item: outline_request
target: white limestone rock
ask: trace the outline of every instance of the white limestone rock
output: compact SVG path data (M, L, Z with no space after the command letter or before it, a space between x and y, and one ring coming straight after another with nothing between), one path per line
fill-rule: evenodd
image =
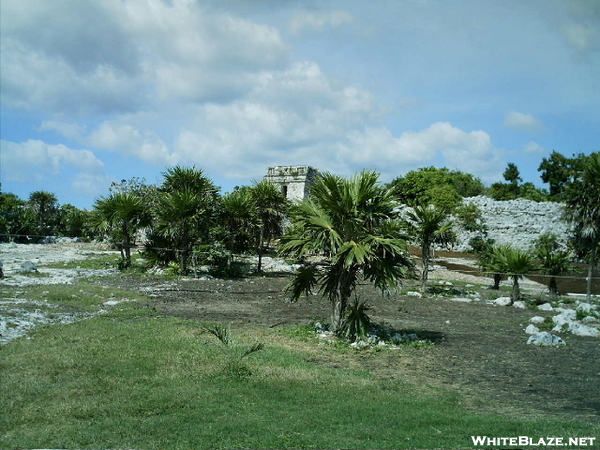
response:
M534 335L540 332L539 328L532 324L531 324L527 326L525 330L525 333L529 335Z
M530 336L526 344L532 345L541 346L553 346L566 345L566 342L561 338L548 332L542 332Z
M539 310L546 311L553 311L554 309L550 303L545 303L541 305L538 305L537 309Z
M511 301L510 297L500 297L491 302L495 305L500 306L506 306L510 305Z
M529 322L532 324L541 324L545 322L545 318L540 316L535 316L531 318L530 317Z

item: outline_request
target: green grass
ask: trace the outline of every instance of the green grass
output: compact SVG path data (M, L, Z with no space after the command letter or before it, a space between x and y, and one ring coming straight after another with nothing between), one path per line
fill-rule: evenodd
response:
M96 270L116 267L119 260L121 259L118 253L95 253L88 255L85 259L68 261L66 262L54 262L40 265L40 267L60 269L92 269Z
M289 448L473 448L470 435L505 436L599 436L600 427L588 424L553 420L529 420L489 414L476 414L463 409L460 396L440 389L414 386L409 380L381 380L364 371L335 369L307 362L316 344L307 343L306 331L297 327L282 331L260 328L240 328L232 330L239 342L264 341L266 349L244 359L253 376L242 378L229 376L222 370L228 359L210 337L200 331L201 323L148 316L148 312L132 309L70 325L45 327L34 332L31 340L19 339L1 348L0 373L0 448L119 448L152 449ZM83 306L76 298L63 300Z

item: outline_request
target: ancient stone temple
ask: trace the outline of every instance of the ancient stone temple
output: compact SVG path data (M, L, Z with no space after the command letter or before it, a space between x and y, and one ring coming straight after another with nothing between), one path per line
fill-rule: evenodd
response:
M309 166L276 166L270 167L264 179L280 186L282 192L288 200L302 200L308 196L311 186L315 181L319 175L319 171Z

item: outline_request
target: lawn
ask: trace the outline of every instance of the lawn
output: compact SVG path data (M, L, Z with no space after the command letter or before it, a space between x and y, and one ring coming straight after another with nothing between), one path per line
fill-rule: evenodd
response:
M344 359L344 354L335 348L323 348L295 324L275 328L254 324L235 324L231 331L239 346L259 341L265 345L265 349L247 356L242 362L248 370L234 375L227 370L233 357L231 349L221 348L214 337L202 332L202 320L165 317L144 306L145 299L137 293L114 289L119 297L129 297L135 301L121 303L105 314L73 324L42 327L22 338L0 347L0 403L3 407L0 423L0 448L71 448L185 449L256 448L474 448L471 436L589 437L600 436L600 426L583 421L542 418L534 419L490 413L477 413L465 407L461 395L441 387L398 377L380 377L367 370L319 363L315 355ZM115 296L105 288L95 292L89 286L79 290L98 297L96 302L73 297L68 286L62 296L65 306L96 311L95 303ZM61 303L60 287L53 289L53 302Z

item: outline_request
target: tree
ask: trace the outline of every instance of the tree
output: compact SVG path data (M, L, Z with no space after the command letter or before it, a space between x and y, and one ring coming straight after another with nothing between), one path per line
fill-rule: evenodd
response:
M572 256L568 251L555 249L549 246L542 246L535 249L535 255L539 262L539 269L542 274L550 276L549 277L548 287L550 296L554 301L559 295L557 279L556 277L568 274L577 270L577 268L572 261Z
M589 262L586 293L588 303L591 299L591 295L593 271L599 251L600 243L600 152L596 152L589 155L581 177L568 184L565 193L564 217L574 225L577 242L583 249Z
M247 186L236 187L233 191L222 197L219 208L219 217L220 229L225 235L221 238L225 241L226 246L230 253L238 252L241 253L245 252L252 246L258 225L258 219L255 206L251 192L251 188Z
M437 207L450 210L460 205L462 198L483 194L484 187L480 179L469 174L458 171L451 171L446 168L427 167L408 172L405 176L394 179L389 185L395 192L401 202L410 206L425 204L433 204Z
M496 274L503 274L512 279L513 283L510 299L511 306L516 301L521 300L521 295L519 281L526 274L537 270L537 266L534 261L534 257L533 253L513 247L509 245L501 245L493 248L490 262L488 268L489 271Z
M12 193L0 193L0 235L0 241L6 240L17 241L20 235L28 235L37 233L36 229L37 219L32 209L27 207L27 203Z
M371 171L364 171L348 179L326 173L313 185L310 197L291 207L292 226L287 234L281 238L281 254L301 259L308 255L317 254L324 258L323 265L305 264L300 268L288 289L292 299L297 300L301 295L310 293L316 288L330 300L332 307L332 324L334 332L341 334L344 328L344 316L350 299L361 280L371 281L382 292L398 287L401 283L401 279L412 273L413 263L406 249L406 240L400 231L401 223L395 219L395 197L392 190L381 187L378 183L378 174Z
M191 167L174 166L163 173L164 179L159 189L159 196L156 208L156 229L161 236L167 238L170 246L176 250L180 260L180 271L186 275L192 249L197 243L210 241L210 231L216 219L218 200L218 189L202 170Z
M508 182L514 186L517 186L519 181L523 181L520 175L520 173L516 165L517 164L511 163L509 162L503 174L503 178Z
M38 222L38 234L41 236L47 236L52 233L53 223L52 218L57 212L57 199L55 195L47 191L39 190L41 191L35 191L30 194L28 202L36 214Z
M583 154L575 155L570 158L566 157L560 153L553 150L550 156L543 159L538 168L542 181L549 184L549 193L552 199L557 200L563 200L565 191L569 183L572 183L576 178L580 177L584 169L588 156Z
M250 190L250 195L256 211L256 216L258 219L258 230L259 234L257 243L258 263L257 272L262 272L262 257L264 250L264 244L265 240L269 241L274 237L282 233L282 228L283 220L287 207L287 203L285 198L278 187L274 184L266 180L262 180L254 183Z
M146 207L144 199L131 193L113 193L108 196L97 199L94 205L94 212L92 218L94 228L99 231L107 233L121 251L122 267L126 268L131 266L131 249L135 242L135 235L138 230L149 225L150 221L150 214Z
M408 212L409 226L409 232L418 242L421 248L423 268L421 279L421 291L425 291L428 275L432 248L434 244L446 246L454 242L456 239L453 222L448 220L448 216L447 212L432 205L426 206L415 206L413 210Z

